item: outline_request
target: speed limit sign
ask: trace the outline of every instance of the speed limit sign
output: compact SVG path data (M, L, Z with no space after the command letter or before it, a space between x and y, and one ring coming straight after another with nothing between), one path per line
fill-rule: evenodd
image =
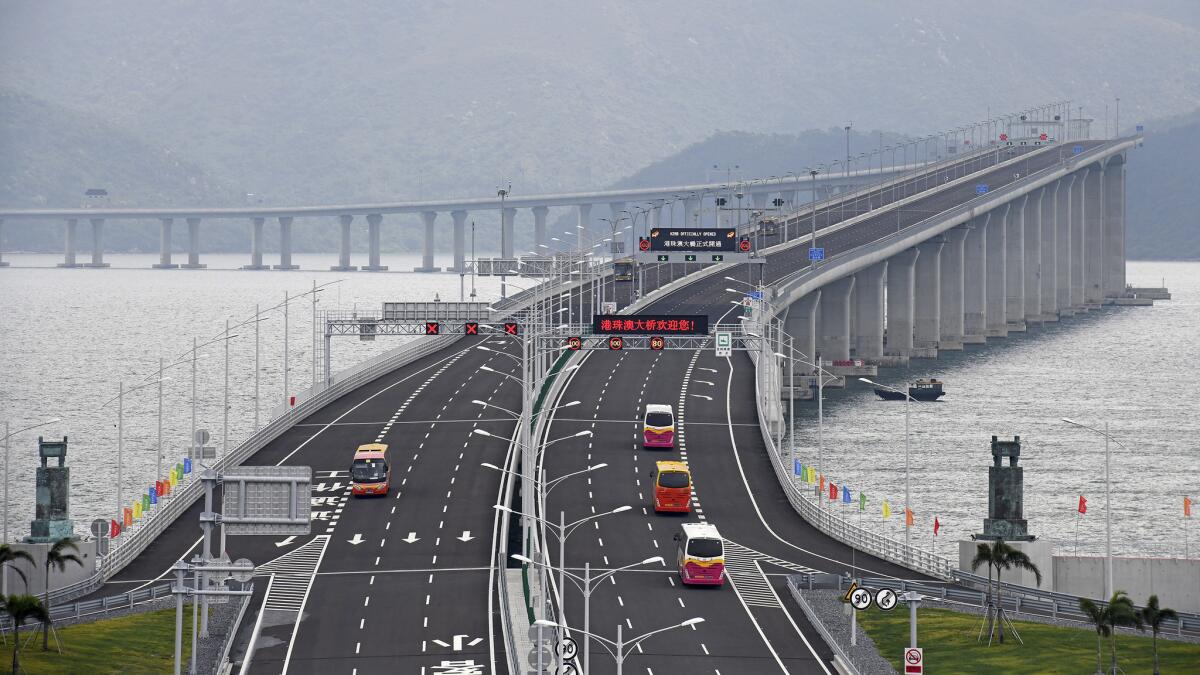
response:
M564 661L574 659L578 652L577 642L572 637L565 637L557 644L555 649L557 653Z
M850 604L856 609L860 611L866 610L871 606L872 600L871 592L867 589L863 588L856 588L851 593L849 599Z

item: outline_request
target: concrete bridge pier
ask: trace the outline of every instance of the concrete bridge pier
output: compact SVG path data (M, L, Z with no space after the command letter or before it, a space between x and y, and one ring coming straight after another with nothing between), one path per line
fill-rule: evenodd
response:
M816 320L823 290L817 290L806 295L788 307L784 322L785 331L794 339L796 351L804 358L815 361L816 349Z
M505 207L502 213L502 245L501 258L510 259L514 257L514 221L517 208Z
M103 261L104 246L103 237L105 219L101 218L90 218L90 223L92 227L92 259L90 263L84 264L84 267L95 268L102 268L109 267L109 264Z
M1103 172L1100 168L1089 171L1085 179L1084 242L1084 253L1086 260L1084 268L1084 303L1090 309L1100 307L1104 300L1103 275L1104 249L1104 207Z
M8 262L3 261L3 219L0 219L0 267L5 267L10 266Z
M985 240L986 272L985 292L986 296L985 317L985 337L1007 337L1007 246L1008 214L1013 209L1010 202L993 211L987 224Z
M437 272L441 269L434 265L435 222L437 213L433 211L422 212L422 217L424 225L424 232L422 266L414 269L415 272ZM508 223L508 238L507 243L511 251L512 241L512 222L510 217Z
M1024 246L1024 317L1027 323L1041 321L1041 288L1040 284L1041 268L1041 206L1046 188L1041 188L1030 194L1026 201L1023 215L1024 227L1023 232Z
M270 265L263 265L264 233L264 229L265 217L252 217L251 222L251 260L249 264L242 266L241 270L265 270L270 269Z
M945 232L946 243L941 252L940 269L940 336L938 342L938 350L963 350L965 287L964 262L965 241L969 231L966 226L960 226Z
M914 329L913 325L914 307L914 270L918 254L918 248L911 248L895 255L887 261L886 336L884 351L885 356L910 357L913 353Z
M968 225L963 247L963 328L962 343L967 344L980 344L986 342L986 292L987 288L986 249L988 223L991 217L991 211L975 218Z
M465 228L468 211L456 210L451 212L451 216L453 220L453 266L446 271L462 273L465 269L465 253L466 243Z
M64 231L64 261L57 266L64 268L73 268L81 266L76 261L76 249L77 219L71 218L66 220Z
M1027 194L1018 200L1013 200L1005 218L1005 228L1006 268L1005 277L1006 285L1005 300L1008 332L1021 332L1026 331L1024 287L1025 278L1024 265L1024 212L1029 199Z
M188 239L189 243L188 254L188 262L180 267L186 269L202 269L207 267L199 262L200 217L192 217L186 219L188 227Z
M914 312L914 336L912 356L926 358L936 358L941 331L941 317L940 294L941 290L940 269L941 254L947 239L941 235L919 243L918 248L919 254L916 260L915 271L913 304Z
M290 270L299 269L298 265L292 264L292 229L293 217L287 216L282 216L278 218L280 226L280 264L273 266L277 270Z
M1116 156L1110 159L1103 172L1104 224L1104 240L1103 251L1104 257L1103 276L1104 295L1106 299L1120 297L1125 293L1125 164L1123 156Z
M1071 198L1071 215L1070 232L1072 253L1070 275L1070 300L1072 311L1079 312L1087 310L1084 294L1087 260L1085 241L1086 217L1086 197L1089 169L1085 169L1076 172Z
M818 350L824 359L835 360L848 360L850 355L850 298L854 283L854 276L843 278L826 285L822 289L820 307L820 332Z
M853 346L856 357L864 359L878 359L883 356L884 314L884 280L888 264L885 260L855 274L853 311L855 316L855 325L853 333Z
M1072 216L1071 212L1072 194L1075 176L1071 175L1061 178L1058 184L1055 221L1056 225L1056 293L1055 306L1060 317L1073 315L1070 278L1073 253L1071 245L1071 226Z
M160 262L151 266L155 269L176 269L180 266L172 262L172 251L171 247L173 220L172 218L160 218Z
M700 205L700 198L689 196L684 199L684 222L682 225L683 228L693 228L699 226L698 217Z
M331 271L356 271L357 267L350 264L351 246L351 232L353 215L339 215L340 234L339 261L337 265L329 267Z
M380 231L382 219L382 214L367 214L368 230L368 265L360 268L365 271L386 271L389 267L380 265Z
M547 241L547 223L548 207L542 206L536 206L531 209L534 217L534 253L538 255L545 255L549 254L548 249L543 246Z
M1058 321L1057 304L1057 223L1056 219L1059 185L1058 181L1044 188L1040 210L1041 239L1040 244L1040 267L1039 272L1041 321L1046 322Z

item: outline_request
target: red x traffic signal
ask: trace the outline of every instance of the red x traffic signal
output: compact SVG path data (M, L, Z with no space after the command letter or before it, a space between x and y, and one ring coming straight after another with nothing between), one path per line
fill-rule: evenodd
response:
M643 237L639 239L639 250L644 252L650 250L650 242L648 238Z
M505 334L510 335L518 335L518 323L506 322L503 326Z
M650 339L650 348L653 350L662 350L665 345L665 341L663 337L659 336L652 336Z
M623 347L623 339L618 336L609 337L608 344L610 350L621 350Z
M425 335L439 335L440 328L440 324L437 322L425 322Z
M464 324L464 335L478 335L478 323L474 322L468 322Z
M568 338L567 343L568 349L573 351L577 351L581 349L582 343L581 337L576 336L572 336Z

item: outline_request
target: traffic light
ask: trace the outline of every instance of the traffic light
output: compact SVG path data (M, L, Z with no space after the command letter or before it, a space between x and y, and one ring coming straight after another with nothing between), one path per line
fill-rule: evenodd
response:
M776 207L780 207L784 204L784 200L781 198L776 197L772 202L772 204Z
M505 334L514 336L518 335L518 324L513 322L507 322L503 324L503 327Z
M474 322L468 322L464 324L464 335L478 335L478 323Z
M722 197L718 197L716 200L716 204L721 207L725 206L727 202L726 198Z
M437 322L425 322L425 333L427 336L432 335L440 335L440 324Z

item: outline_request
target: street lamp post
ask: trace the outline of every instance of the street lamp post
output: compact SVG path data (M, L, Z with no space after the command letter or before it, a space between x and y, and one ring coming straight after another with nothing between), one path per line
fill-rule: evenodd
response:
M584 626L581 633L585 635L583 650L583 673L590 672L590 638L586 637L590 634L590 598L594 589L594 585L619 572L628 570L640 566L654 563L665 564L662 556L655 556L644 560L609 570L594 577L591 576L590 562L585 562L583 577L570 572L565 574L581 592L584 599ZM514 554L510 556L523 563L536 565L561 573L563 569L553 567L526 557Z
M1113 575L1113 561L1111 541L1111 521L1112 509L1111 505L1110 452L1109 440L1111 440L1128 453L1129 449L1110 435L1107 420L1102 430L1085 425L1067 418L1062 418L1062 421L1074 426L1102 435L1105 439L1105 508L1106 570L1104 598L1110 598L1114 590Z
M811 237L810 248L816 248L817 239L816 234L816 210L817 197L815 180L818 173L817 169L810 169L812 192L811 225ZM810 255L810 269L815 268L816 259Z
M101 409L113 401L117 401L118 413L117 476L116 494L117 514L120 514L123 502L123 403L124 395L151 385L158 385L160 393L160 404L161 402L161 385L164 379L160 379L153 382L148 382L126 389L120 380L118 395L102 404ZM161 404L159 410L159 425L161 429ZM6 496L6 508L7 506L7 494Z
M687 627L704 622L705 618L695 617L677 624L658 629L627 640L623 640L623 625L617 624L617 636L615 641L596 634L583 631L579 632L599 641L614 658L616 662L617 675L623 675L623 662L637 645L651 636L674 629ZM543 620L534 621L534 626L539 626L558 629L565 628L561 625L554 622Z
M905 494L904 508L905 528L905 561L909 563L910 555L910 540L911 528L908 524L908 516L910 512L910 408L909 404L912 398L908 390L909 388L907 382L903 391L893 387L875 382L869 379L860 377L859 380L868 384L902 394L905 401Z
M511 190L511 184L506 188L498 188L497 195L500 199L500 219L501 241L501 260L503 258L506 247L505 201ZM501 298L506 298L506 275L501 274Z

